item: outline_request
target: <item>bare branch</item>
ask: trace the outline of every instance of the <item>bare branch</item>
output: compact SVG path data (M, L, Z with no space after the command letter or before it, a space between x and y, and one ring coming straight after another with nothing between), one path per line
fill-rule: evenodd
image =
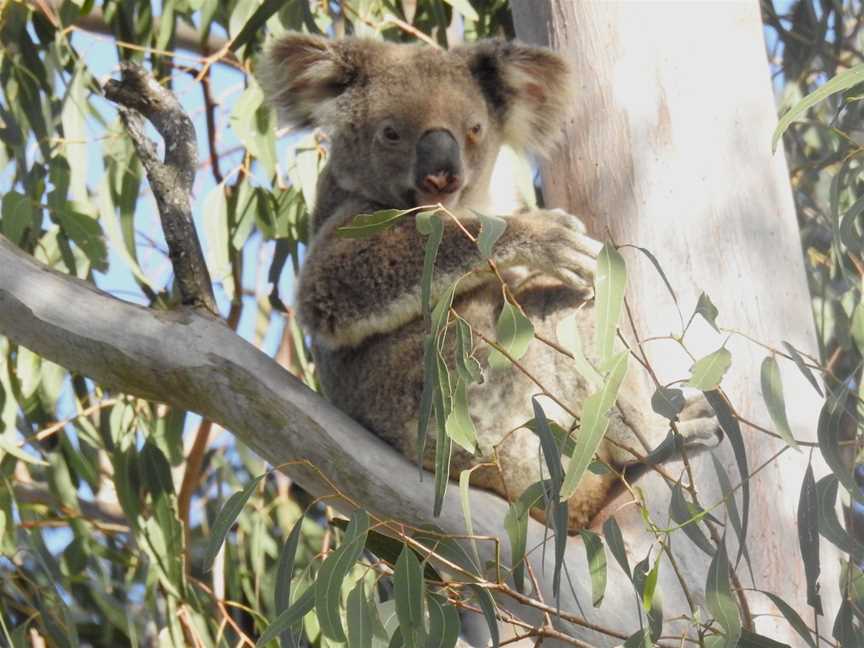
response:
M194 127L191 120L172 93L157 82L150 73L135 64L122 63L120 80L109 79L103 87L106 98L118 104L121 117L143 164L156 199L169 252L184 304L192 306L203 306L213 313L218 314L211 283L200 242L197 236L191 214L190 198L198 159ZM152 123L165 142L165 162L158 160L156 145L144 134L144 117Z

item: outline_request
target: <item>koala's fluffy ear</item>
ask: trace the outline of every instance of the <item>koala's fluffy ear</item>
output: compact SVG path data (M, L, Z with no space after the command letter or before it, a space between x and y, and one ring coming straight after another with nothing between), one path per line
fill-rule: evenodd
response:
M334 117L334 100L362 76L367 62L377 44L372 41L349 39L334 41L319 36L290 32L275 40L266 50L258 72L259 80L270 103L276 108L283 123L296 126L328 125Z
M546 152L561 137L563 122L572 106L573 88L569 69L563 58L549 49L500 40L488 40L457 50L466 59L469 69L479 84L493 112L500 119L505 140L514 147L541 153Z

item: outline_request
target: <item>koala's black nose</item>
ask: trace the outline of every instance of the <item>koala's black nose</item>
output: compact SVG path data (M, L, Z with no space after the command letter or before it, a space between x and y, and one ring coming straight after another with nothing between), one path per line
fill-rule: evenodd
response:
M455 192L460 187L462 174L460 150L457 141L449 131L440 129L426 131L418 141L416 146L417 160L415 180L416 187L423 192L434 194L449 194Z

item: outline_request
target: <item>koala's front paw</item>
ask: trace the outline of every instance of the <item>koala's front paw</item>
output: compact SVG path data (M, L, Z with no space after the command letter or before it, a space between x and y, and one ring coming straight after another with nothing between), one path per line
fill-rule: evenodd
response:
M592 287L597 264L597 256L602 247L601 243L587 235L585 226L579 218L559 209L553 210L537 210L532 213L535 235L528 264L560 279L565 283L579 290L586 290Z

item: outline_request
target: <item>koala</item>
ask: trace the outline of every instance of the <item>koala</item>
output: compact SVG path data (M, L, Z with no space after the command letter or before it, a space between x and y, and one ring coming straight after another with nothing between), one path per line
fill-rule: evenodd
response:
M352 38L337 40L289 32L268 48L260 76L266 95L287 124L321 127L330 135L329 159L318 180L317 201L310 222L311 242L299 276L296 303L299 319L309 337L323 393L331 402L411 459L417 456L416 437L423 382L423 340L428 331L422 314L421 283L425 240L410 215L370 239L348 239L336 233L359 214L440 204L459 219L442 217L444 231L433 274L433 301L460 277L452 307L480 335L495 340L495 326L505 298L499 274L541 338L554 341L557 322L575 314L582 339L592 340L594 323L592 282L601 244L587 235L581 220L560 210L524 209L509 216L492 253L497 275L464 230L476 236L482 226L477 215L488 208L490 177L501 145L541 155L558 141L573 92L566 62L549 49L493 39L451 50ZM592 388L567 356L535 338L517 367L485 368L485 379L468 387L468 398L478 435L474 455L454 445L450 476L475 465L472 483L513 499L543 476L538 436L521 425L533 417L531 397L542 391L527 373L562 400L566 410L547 398L541 399L547 415L569 430ZM632 370L624 383L598 458L618 470L633 463L665 438L669 423L651 411ZM599 475L587 472L569 503L570 530L584 528L601 508L616 478L614 471ZM718 429L703 403L693 403L681 414L680 430L696 439L715 438ZM474 356L485 366L489 345L478 344ZM448 335L446 353L452 362L454 335ZM427 447L424 460L429 467L435 451Z

